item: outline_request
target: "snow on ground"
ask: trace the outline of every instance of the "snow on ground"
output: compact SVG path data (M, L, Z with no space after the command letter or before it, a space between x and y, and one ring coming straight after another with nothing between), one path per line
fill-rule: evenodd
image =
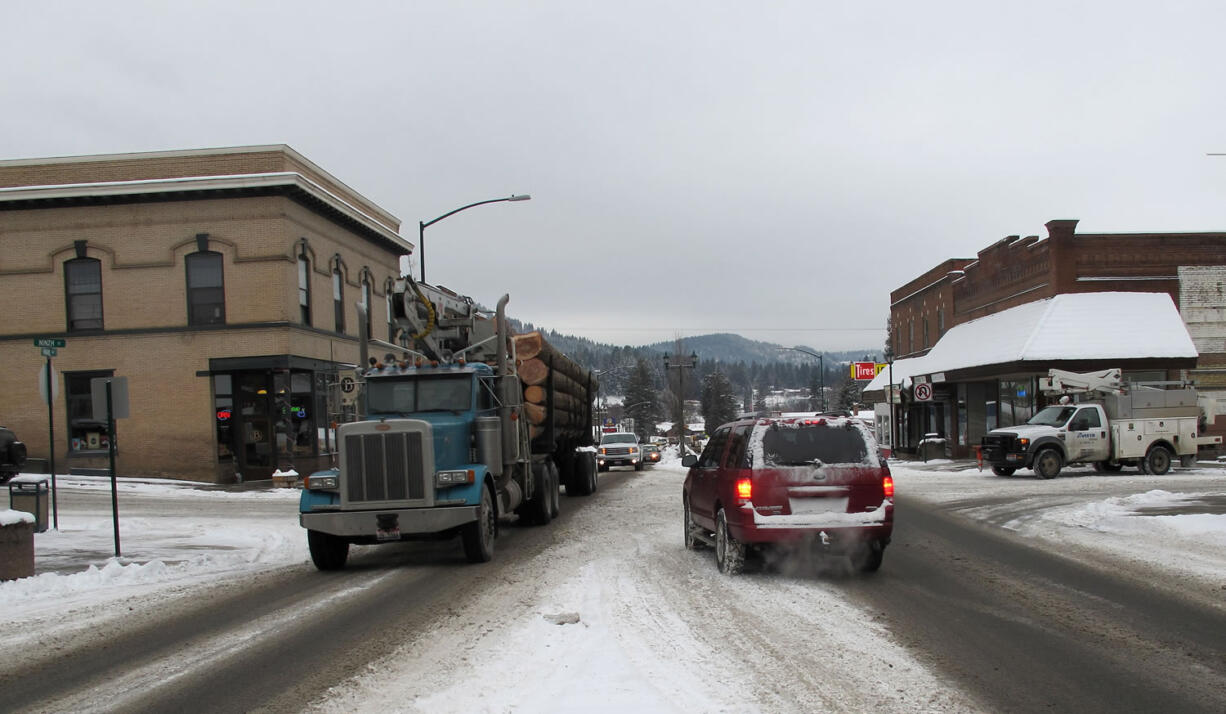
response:
M121 478L117 485L122 557L116 558L109 478L57 476L60 529L34 534L36 576L0 583L0 649L20 645L38 636L113 616L130 597L145 601L154 596L173 596L195 587L273 567L305 562L309 554L295 516L298 494L296 490L226 491L188 482Z
M996 477L990 470L978 471L973 464L939 461L921 465L914 462L895 462L891 465L899 490L947 507L965 516L1012 531L1027 538L1059 547L1068 556L1073 545L1082 559L1105 556L1196 581L1208 592L1226 590L1226 469L1219 463L1204 462L1191 469L1176 468L1164 476L1148 476L1129 468L1118 474L1100 474L1085 465L1066 468L1056 480L1040 480L1024 469L1012 477Z
M561 535L537 568L465 597L449 619L397 656L376 666L370 678L353 679L313 706L324 711L391 709L418 711L801 711L807 708L893 711L974 709L897 646L869 614L843 599L836 582L776 574L730 579L718 574L709 556L680 548L679 495L683 473L673 447L662 464L633 476L623 489L602 489L588 507L560 525L581 535L595 530L614 535L594 541ZM109 480L84 477L59 477L60 529L35 535L38 576L0 583L0 650L65 641L95 621L119 617L132 597L149 607L168 598L189 597L210 585L284 567L311 567L296 516L296 490L235 491L173 481L119 479L123 558L113 558ZM1193 578L1210 592L1226 584L1226 470L1208 465L1156 477L1125 473L1110 476L1076 468L1049 482L1023 475L1003 479L963 462L934 461L926 464L894 461L891 465L900 492L1027 538L1143 565L1178 578ZM795 701L787 691L744 690L745 671L768 680L775 669L823 694L818 702ZM829 642L829 671L800 671L776 653ZM747 623L758 642L749 655L726 644L745 636ZM466 671L480 672L489 687L465 688ZM853 661L873 661L878 667L847 667ZM814 617L813 598L821 600L823 617ZM727 612L736 612L736 626L727 623ZM761 613L784 614L771 621Z

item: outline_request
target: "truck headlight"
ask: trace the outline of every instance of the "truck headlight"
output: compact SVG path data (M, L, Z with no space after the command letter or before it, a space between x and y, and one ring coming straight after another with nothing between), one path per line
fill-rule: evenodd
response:
M339 479L333 475L325 476L308 476L304 487L308 490L337 490L339 486Z
M474 483L476 473L472 470L447 470L436 472L435 477L436 487L447 487Z
M1030 438L1019 438L1017 441L1019 447L1024 448L1028 448L1030 442Z

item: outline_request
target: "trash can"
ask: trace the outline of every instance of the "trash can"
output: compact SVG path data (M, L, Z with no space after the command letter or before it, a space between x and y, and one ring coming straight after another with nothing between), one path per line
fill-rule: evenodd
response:
M31 513L35 518L34 533L46 532L48 526L49 492L49 475L41 474L23 474L15 477L9 481L10 501L9 509Z

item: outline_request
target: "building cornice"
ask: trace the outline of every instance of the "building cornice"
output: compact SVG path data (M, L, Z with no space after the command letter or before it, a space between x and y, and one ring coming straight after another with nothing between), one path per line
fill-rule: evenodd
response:
M401 249L407 253L413 250L413 244L401 237L393 227L298 172L269 173L185 177L0 188L0 209L33 207L43 204L128 202L145 196L150 200L185 197L200 198L219 193L265 193L279 191L298 191Z

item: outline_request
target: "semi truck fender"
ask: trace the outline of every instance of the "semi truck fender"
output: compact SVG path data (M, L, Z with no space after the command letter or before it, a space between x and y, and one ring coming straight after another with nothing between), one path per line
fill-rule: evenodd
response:
M474 475L472 483L436 490L436 502L449 505L456 504L462 499L465 505L480 506L481 496L481 489L486 482L492 480L487 468L484 464L470 464L456 467L456 470L464 469L473 471ZM494 490L490 492L495 495L498 491Z

